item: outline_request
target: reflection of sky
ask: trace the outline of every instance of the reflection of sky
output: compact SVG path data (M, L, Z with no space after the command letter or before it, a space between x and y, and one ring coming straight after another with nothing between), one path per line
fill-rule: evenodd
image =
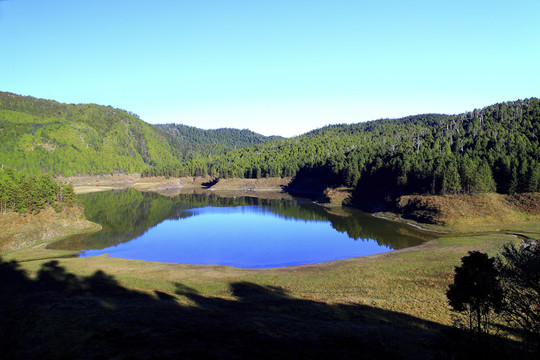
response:
M285 266L323 262L390 251L389 247L378 245L374 240L354 241L346 234L336 231L328 221L310 221L287 219L265 210L258 206L243 206L226 208L208 207L192 210L197 216L175 220L166 220L132 241L101 250L88 250L81 256L92 256L102 254L109 254L115 257L153 261L193 264L216 264L247 268L260 268Z
M314 214L311 212L306 212L301 215L305 216L312 215L315 219L309 219L299 218L292 215L287 216L276 212L277 211L270 206L260 205L244 205L246 206L224 207L213 207L211 206L186 210L184 212L195 216L199 215L220 214L225 214L238 213L241 215L248 214L269 217L273 217L285 220L312 222L322 221L323 222L328 222L328 220L324 220L316 219Z

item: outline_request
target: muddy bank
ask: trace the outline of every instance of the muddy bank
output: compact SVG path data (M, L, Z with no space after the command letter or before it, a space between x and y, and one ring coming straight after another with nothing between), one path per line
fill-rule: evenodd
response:
M80 176L62 179L58 180L68 181L72 183L77 194L101 191L116 190L130 188L142 191L153 191L157 192L196 188L204 188L203 184L211 180L209 177L191 177L175 178L155 177L143 178L138 174L132 174L130 175L110 175L88 176Z
M336 207L346 205L363 208L369 212L381 215L388 219L402 221L433 230L444 232L471 232L491 230L504 230L518 228L535 231L540 231L540 194L525 194L507 195L499 194L449 195L440 196L424 195L405 195L385 204L380 204L366 208L359 203L365 199L354 199L353 189L344 187L325 188L305 182L301 184L295 183L292 178L233 179L224 179L205 177L190 177L174 178L156 177L142 178L137 174L130 175L116 175L82 176L64 179L73 183L76 193L80 194L89 192L131 188L142 191L152 191L168 196L172 196L189 191L209 190L225 196L251 196L269 198L278 198L294 196L308 197L323 206Z
M149 177L142 178L137 174L130 175L114 175L82 176L58 179L62 181L70 181L73 185L77 194L99 191L104 191L118 189L132 188L143 191L166 192L171 192L188 189L206 189L216 191L234 191L247 193L258 192L283 192L284 188L290 183L291 178L238 179L218 179L207 177L183 177L179 178Z
M267 191L282 192L290 182L292 178L272 178L250 179L234 179L219 179L215 180L209 184L208 189L219 191L242 191L246 192Z

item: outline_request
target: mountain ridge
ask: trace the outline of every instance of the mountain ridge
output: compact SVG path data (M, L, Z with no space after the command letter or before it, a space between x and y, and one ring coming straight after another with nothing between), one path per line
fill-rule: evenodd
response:
M265 143L282 138L278 136L264 136L248 129L223 128L211 129L201 129L196 127L180 124L155 124L154 126L168 133L173 137L174 145L181 149L183 154L197 153L202 156L208 156L224 154L228 151Z
M214 140L201 145L196 139L176 136L164 126L158 126L146 123L135 114L126 110L94 104L68 104L5 92L0 92L0 164L10 166L19 171L33 174L46 173L53 175L71 176L81 174L97 174L121 172L129 173L136 172L140 173L149 167L158 164L165 166L173 166L197 156L211 156L224 153L233 148L246 146L246 140L261 143L273 138L254 133L238 130L244 139L235 143L234 138L226 137L223 130L204 130L205 134ZM178 134L184 135L185 131Z
M313 180L317 179L319 190L345 185L356 189L357 198L378 196L391 198L405 194L443 194L493 192L506 193L540 191L540 100L534 98L496 104L459 115L428 114L408 116L400 119L389 119L353 124L331 125L315 130L295 138L279 140L248 148L232 151L218 157L207 159L196 159L172 170L171 174L185 175L204 174L223 178L294 177L293 188L314 187Z
M91 104L64 104L49 100L38 99L0 92L0 162L23 172L69 175L123 172L138 172L145 176L206 176L226 178L294 177L291 189L303 187L315 180L319 188L346 186L354 188L357 197L378 195L391 197L412 193L445 194L487 192L512 193L540 190L540 101L536 98L503 102L457 115L431 114L412 115L397 119L383 119L353 124L329 125L292 138L266 137L246 129L241 130L228 128L205 130L181 124L150 125L141 120L134 114L120 109Z

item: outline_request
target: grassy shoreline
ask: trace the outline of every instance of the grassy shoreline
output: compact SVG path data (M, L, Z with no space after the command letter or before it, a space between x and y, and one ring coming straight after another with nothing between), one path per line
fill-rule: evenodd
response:
M257 316L289 319L292 315L311 321L317 317L315 309L324 308L334 322L348 330L364 325L375 331L389 331L397 338L386 340L391 348L411 347L417 354L411 358L436 358L439 351L433 341L443 336L439 327L449 328L452 324L452 318L445 294L448 286L452 282L454 268L468 251L479 250L495 256L503 244L520 240L511 233L467 234L448 227L446 232L439 237L418 246L376 255L309 265L267 269L244 269L213 265L191 265L150 262L115 258L104 255L87 258L72 257L76 252L45 249L46 244L59 238L38 243L26 248L0 254L3 260L20 260L20 267L34 279L52 258L59 268L81 280L102 273L114 280L121 287L146 294L156 300L164 298L181 307L203 309L206 303L222 303L232 307L227 312L235 314L235 307L246 302L239 297L238 284L247 284L254 289L273 289L259 293L255 300ZM430 344L423 347L419 339L406 346L400 338L401 332L415 334L420 331ZM390 214L374 214L396 221L403 221L434 231L445 229L440 226L428 226ZM517 228L514 232L536 239L540 238L539 224L521 229ZM286 338L290 328L273 329L277 338ZM133 304L128 311L146 311L143 305ZM310 304L296 309L297 303ZM342 310L351 307L362 310ZM283 294L276 300L276 293ZM267 326L266 320L259 320Z
M269 269L243 269L213 265L188 265L150 262L115 258L105 255L88 258L76 258L77 251L45 249L47 244L77 233L73 232L37 243L25 248L2 253L3 260L15 260L24 262L20 265L34 275L45 262L55 259L70 272L80 276L87 276L99 269L115 277L123 286L144 291L162 291L174 295L174 282L180 278L185 279L187 285L205 296L229 298L231 294L227 291L227 284L236 281L246 281L267 286L283 286L297 297L326 302L349 302L380 305L383 309L405 311L408 315L438 314L427 318L448 325L449 319L444 292L451 280L453 268L468 251L481 250L495 254L502 244L518 240L511 234L463 234L447 232L441 233L441 237L418 246L382 254L315 264ZM428 307L421 306L413 312L408 304L412 293L417 294L417 300ZM98 231L96 227L81 229L81 232ZM532 232L528 236L537 237L538 233ZM415 285L410 287L403 284L410 283ZM427 309L437 309L434 313ZM427 287L417 286L424 283Z
M383 339L378 336L366 351L378 353L383 349L390 351L390 358L398 352L402 358L435 359L443 352L440 347L452 327L452 316L445 294L448 286L452 281L454 268L468 251L481 250L495 256L504 243L519 241L514 236L493 234L466 237L446 237L433 240L418 246L382 254L316 264L272 269L244 269L212 265L189 265L120 259L104 255L87 258L56 258L54 267L77 279L89 279L101 274L122 288L149 296L150 304L135 302L122 298L112 303L116 312L126 319L133 313L154 313L157 317L151 320L151 327L162 331L163 317L155 306L166 306L162 299L183 309L216 313L206 320L198 316L179 319L216 336L230 331L221 329L217 334L212 326L215 320L236 323L233 336L244 336L245 331L261 332L278 318L283 324L272 330L272 338L286 341L297 324L315 323L309 332L302 331L297 335L301 341L311 342L308 334L345 333L355 338L355 345L363 337L384 334ZM50 263L50 258L21 262L19 267L35 279ZM112 293L100 295L93 294L91 298L106 304L111 302ZM191 325L181 325L190 327L182 331L182 339L197 336ZM77 310L72 316L86 318L88 310ZM312 346L328 346L325 340L314 342ZM254 321L265 328L252 328ZM164 329L173 329L179 326L168 324ZM212 355L220 355L226 345ZM65 306L63 300L59 300L58 308ZM329 331L320 326L331 326ZM200 344L193 345L198 352ZM123 311L119 303L128 308ZM239 286L248 289L240 291Z
M504 243L518 241L511 235L497 235L492 234L466 237L446 237L433 240L418 246L381 254L315 264L289 267L264 269L244 269L215 265L190 265L141 261L116 258L105 255L87 258L56 258L68 271L80 276L87 276L99 270L116 277L123 286L140 290L151 291L157 290L169 293L174 296L175 282L182 279L183 283L205 296L231 298L226 284L238 281L247 281L264 286L280 286L285 288L297 297L326 302L353 302L374 305L390 310L400 310L412 315L428 318L426 309L430 308L442 313L447 308L444 293L446 287L451 281L453 267L459 264L460 258L470 250L482 250L494 255ZM35 274L45 262L55 256L47 256L46 259L27 260L21 265L25 269ZM422 300L422 305L414 309L401 305ZM449 319L444 315L439 319L444 319L441 323L448 324Z
M56 212L53 208L47 207L38 214L25 216L12 212L0 215L0 227L3 231L0 235L0 253L21 253L37 247L44 246L47 244L72 235L97 231L101 229L101 225L89 221L84 218L83 208L76 206L64 208L61 212Z
M179 178L149 177L142 178L139 174L131 174L129 175L112 175L90 176L82 176L67 178L59 178L63 181L68 181L72 183L77 194L82 194L90 192L106 191L110 190L131 188L142 191L165 192L186 190L193 189L210 189L214 191L235 191L252 193L261 192L281 192L285 186L290 183L291 178L233 179L215 179L207 176L203 177L183 177Z

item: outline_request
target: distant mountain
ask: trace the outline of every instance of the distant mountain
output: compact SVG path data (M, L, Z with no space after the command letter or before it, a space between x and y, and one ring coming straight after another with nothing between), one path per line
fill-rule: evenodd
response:
M292 188L349 186L355 188L357 197L370 197L378 193L379 197L392 197L399 194L422 193L441 194L487 192L496 191L502 193L529 192L540 191L540 101L535 98L491 105L483 109L457 115L424 114L397 119L380 120L350 125L330 125L291 139L280 139L268 143L228 152L220 156L203 159L198 159L182 164L174 170L176 174L186 175L206 173L213 176L254 178L261 177L295 177Z
M244 148L256 145L267 143L282 138L278 136L272 136L268 137L254 132L247 129L220 128L220 129L205 130L190 126L178 124L161 124L155 126L170 134L173 138L174 144L182 153L193 157L194 154L205 156L219 155L231 150Z
M204 130L182 125L162 125L156 126L145 123L136 114L120 109L92 104L67 104L4 92L0 92L0 164L7 165L21 172L35 174L44 173L68 176L80 174L98 174L118 172L140 173L153 167L164 169L176 168L183 162L197 158L224 154L230 150L271 141L276 137L266 137L247 130L224 129L212 130Z
M9 165L17 170L35 174L43 172L68 176L79 174L92 174L111 173L116 171L129 172L141 172L154 163L178 164L178 151L171 146L172 139L169 134L142 121L136 115L120 109L92 104L67 104L4 92L0 92L0 164Z
M226 129L204 130L182 125L149 125L134 114L110 107L95 105L71 105L0 92L0 162L22 172L71 175L122 172L139 172L145 175L237 177L244 178L275 177L294 177L290 189L346 186L354 188L356 197L392 197L402 194L420 193L441 194L489 192L511 193L540 191L540 101L536 98L501 103L458 115L427 114L348 125L330 125L294 138L265 137L247 130Z

